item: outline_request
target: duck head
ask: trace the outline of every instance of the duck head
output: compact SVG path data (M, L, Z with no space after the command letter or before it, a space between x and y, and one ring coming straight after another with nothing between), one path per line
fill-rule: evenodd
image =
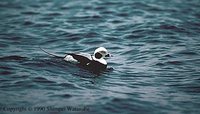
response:
M108 52L106 48L102 47L97 48L94 52L93 59L100 62L101 63L107 65L107 63L105 59L105 58L110 57L112 56L108 53Z

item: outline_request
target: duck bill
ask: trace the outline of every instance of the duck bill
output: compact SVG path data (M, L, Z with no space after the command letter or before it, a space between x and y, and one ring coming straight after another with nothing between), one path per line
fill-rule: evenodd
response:
M108 53L109 54L105 55L105 59L106 58L114 57L112 55Z

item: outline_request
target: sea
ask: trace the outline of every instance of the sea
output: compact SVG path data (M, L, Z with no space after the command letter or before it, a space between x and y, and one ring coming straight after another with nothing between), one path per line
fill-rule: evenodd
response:
M44 114L98 114L200 114L200 0L0 0L0 114L14 113L25 114L39 113ZM98 74L92 72L65 61L61 58L57 58L49 55L43 52L40 47L51 53L65 56L65 54L71 52L75 53L79 52L93 54L95 49L99 47L105 47L112 56L106 59L108 66L106 70Z

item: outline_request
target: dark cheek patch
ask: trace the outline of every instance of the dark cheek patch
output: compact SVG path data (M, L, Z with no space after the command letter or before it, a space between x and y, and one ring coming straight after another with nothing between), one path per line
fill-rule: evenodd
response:
M96 53L95 56L95 58L99 59L103 56L99 53Z

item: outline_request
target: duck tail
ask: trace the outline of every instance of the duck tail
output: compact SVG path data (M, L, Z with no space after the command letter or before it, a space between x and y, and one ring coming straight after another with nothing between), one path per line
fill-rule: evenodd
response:
M59 55L51 53L45 50L40 46L39 47L40 49L47 54L54 57L59 58L64 58L64 56Z

